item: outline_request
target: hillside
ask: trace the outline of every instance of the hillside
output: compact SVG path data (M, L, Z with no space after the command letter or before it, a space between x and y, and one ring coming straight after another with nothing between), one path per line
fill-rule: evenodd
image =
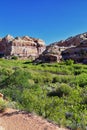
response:
M40 116L52 122L56 123L59 127L63 127L72 129L73 130L77 130L78 127L82 130L86 130L87 124L87 65L78 64L74 64L72 60L66 61L67 62L56 63L34 64L31 62L27 60L10 60L0 59L0 93L2 93L7 102L7 103L0 101L0 110L2 110L7 107L29 112L30 113L35 113Z

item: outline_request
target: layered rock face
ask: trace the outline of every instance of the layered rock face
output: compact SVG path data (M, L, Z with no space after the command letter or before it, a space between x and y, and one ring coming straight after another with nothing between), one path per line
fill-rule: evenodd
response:
M15 38L9 35L7 35L7 36L1 39L0 40L0 57L5 56L5 57L10 56L17 56L21 58L29 58L34 59L38 57L45 49L46 48L45 43L43 40L29 37L27 36L21 37L17 37Z
M72 59L76 62L87 63L87 33L82 33L84 34L80 34L73 37L69 37L68 39L53 43L46 47L46 46L43 40L34 38L27 36L21 37L17 37L15 38L9 35L3 38L0 38L0 57L6 57L6 58L14 56L18 56L19 58L26 59L24 58L34 59L32 60L36 59L35 62L60 62L62 60Z
M77 62L87 62L87 33L82 33L84 34L80 34L73 37L69 37L69 38L63 41L64 40L57 42L53 43L48 46L47 47L45 51L40 56L36 61L36 62L40 61L41 62L55 62L53 61L58 62L60 62L62 60L72 59Z
M51 45L47 46L45 51L39 56L40 57L36 59L35 62L51 62L60 61L61 57L62 59L61 54L60 47L56 45Z
M87 33L82 33L84 34L76 35L78 36L74 37L76 39L77 38L79 42L77 42L77 45L75 42L74 46L70 47L71 48L68 48L61 53L62 55L62 59L67 60L67 59L71 59L75 61L76 62L83 63L87 63ZM71 44L73 45L73 43Z

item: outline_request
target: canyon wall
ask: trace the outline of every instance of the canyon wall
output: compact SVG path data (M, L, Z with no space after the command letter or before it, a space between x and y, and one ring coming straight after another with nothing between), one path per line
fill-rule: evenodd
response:
M59 41L60 42L55 42L46 47L46 50L39 56L40 57L36 59L36 62L59 62L63 60L66 60L71 59L75 61L76 62L87 63L87 33L82 33L84 34L75 35L77 36L69 37L68 39Z
M41 53L42 55L42 53L46 48L45 42L43 40L29 37L30 36L18 37L15 38L9 35L7 35L7 36L1 39L0 40L0 57L4 57L2 56L6 57L17 56L20 58L29 58L33 59L37 58Z

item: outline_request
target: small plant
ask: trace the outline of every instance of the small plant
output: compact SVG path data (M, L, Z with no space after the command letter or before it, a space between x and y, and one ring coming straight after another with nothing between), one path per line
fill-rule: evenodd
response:
M56 96L60 97L67 96L69 95L71 91L71 87L66 84L62 83L56 90L49 93L48 96Z
M66 60L65 64L68 65L73 65L74 64L74 60L70 59L68 60Z
M12 59L17 60L19 58L16 56L12 56L11 60Z
M2 99L0 99L0 110L1 112L5 110L7 107L7 102Z

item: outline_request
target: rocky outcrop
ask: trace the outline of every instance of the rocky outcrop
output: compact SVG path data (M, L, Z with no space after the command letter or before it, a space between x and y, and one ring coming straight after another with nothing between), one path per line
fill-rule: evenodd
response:
M87 40L87 33L82 33L84 34L80 34L72 37L72 36L66 39L67 40L62 40L58 42L52 43L53 46L55 43L55 45L67 47L72 46L76 46L81 45L79 44L85 40Z
M78 46L70 48L67 49L62 52L62 57L64 60L71 59L75 61L76 62L83 63L87 63L87 39L86 41L82 41L84 42L82 43Z
M60 62L62 60L72 59L76 62L87 62L87 33L82 33L84 34L80 34L73 37L69 37L69 38L63 41L64 40L62 40L58 42L53 43L48 46L47 47L45 51L40 55L38 59L36 59L36 62L55 62L53 61L58 62Z
M13 38L15 37L8 35L7 36L1 39L0 40L0 57L4 57L2 56L6 57L17 56L20 58L29 58L34 59L38 57L45 49L46 48L45 43L43 40L34 38L27 36Z
M68 48L62 52L62 59L67 60L67 59L71 59L75 61L76 62L83 63L87 63L87 33L83 33L83 34L78 35L73 38L77 39L76 38L80 41L76 43L78 44L75 44L75 46L70 48Z
M35 62L60 62L62 60L72 59L76 62L87 63L87 33L82 33L84 34L80 34L73 37L69 37L68 39L53 43L46 47L46 46L43 40L35 38L34 38L27 36L13 38L15 37L8 35L6 37L2 38L0 38L0 57L4 57L8 58L9 57L16 56L23 59L27 58L35 60Z
M55 62L60 61L62 57L61 56L61 52L60 47L54 44L55 45L50 45L46 47L46 50L39 56L40 57L36 59L35 62Z

